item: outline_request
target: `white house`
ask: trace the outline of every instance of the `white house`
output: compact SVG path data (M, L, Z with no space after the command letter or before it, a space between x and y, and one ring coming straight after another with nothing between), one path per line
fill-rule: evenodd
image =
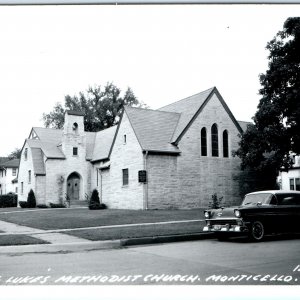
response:
M284 171L282 170L279 174L278 179L281 189L286 190L295 190L300 191L300 156L293 156L293 165L288 171Z
M64 128L61 130L33 127L23 146L18 179L19 191L19 200L26 201L28 193L33 188L38 204L61 203L67 200L74 204L87 200L93 189L97 189L102 202L110 208L144 209L187 208L206 207L214 193L223 198L227 205L240 203L243 194L252 188L253 177L247 182L247 174L240 170L240 158L231 156L232 151L238 148L239 135L247 124L236 120L218 90L214 87L156 110L125 107L118 125L98 132L84 132L84 116L81 112L66 111Z
M9 193L18 193L18 187L17 180L19 164L19 159L14 159L10 160L4 160L4 162L0 163L0 195L6 194Z

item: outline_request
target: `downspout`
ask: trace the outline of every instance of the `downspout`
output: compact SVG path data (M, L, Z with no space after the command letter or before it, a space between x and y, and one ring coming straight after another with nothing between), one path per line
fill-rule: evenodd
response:
M148 152L147 150L144 154L144 169L146 172L146 183L144 183L144 202L143 206L144 210L147 210L148 208L148 175L147 162Z

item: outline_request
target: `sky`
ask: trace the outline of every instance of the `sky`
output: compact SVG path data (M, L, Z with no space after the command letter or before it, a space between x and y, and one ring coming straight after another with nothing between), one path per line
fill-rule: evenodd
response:
M51 111L57 102L64 102L64 95L75 95L91 86L112 82L123 91L130 87L140 101L145 102L152 110L216 86L237 120L251 121L259 102L259 75L267 70L268 64L266 45L282 27L285 20L292 16L300 16L300 5L200 5L138 5L24 6L0 6L0 156L7 156L16 148L21 148L32 127L37 126L43 127L42 115Z

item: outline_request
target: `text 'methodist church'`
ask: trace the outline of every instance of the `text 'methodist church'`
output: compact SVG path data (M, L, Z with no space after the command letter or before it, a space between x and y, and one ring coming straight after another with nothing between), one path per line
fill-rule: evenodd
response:
M94 189L98 190L101 202L106 204L108 208L129 209L183 209L207 207L212 195L216 193L228 205L240 203L247 182L240 168L240 158L232 156L232 151L238 149L239 135L246 129L247 123L237 121L224 101L218 90L214 87L156 110L129 107L125 107L118 125L98 132L84 132L84 115L79 111L66 111L63 130L33 127L23 146L18 179L19 201L25 201L31 188L35 193L37 204L62 203L69 199L72 204L88 199Z

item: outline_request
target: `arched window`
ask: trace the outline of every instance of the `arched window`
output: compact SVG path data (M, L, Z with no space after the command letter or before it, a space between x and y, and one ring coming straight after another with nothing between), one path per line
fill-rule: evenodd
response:
M228 138L228 132L229 131L225 130L223 132L223 157L229 157L229 153Z
M201 156L207 156L207 136L206 129L204 126L201 130Z
M211 139L212 151L212 155L213 157L217 157L219 156L218 145L218 129L216 124L213 124L211 130Z

